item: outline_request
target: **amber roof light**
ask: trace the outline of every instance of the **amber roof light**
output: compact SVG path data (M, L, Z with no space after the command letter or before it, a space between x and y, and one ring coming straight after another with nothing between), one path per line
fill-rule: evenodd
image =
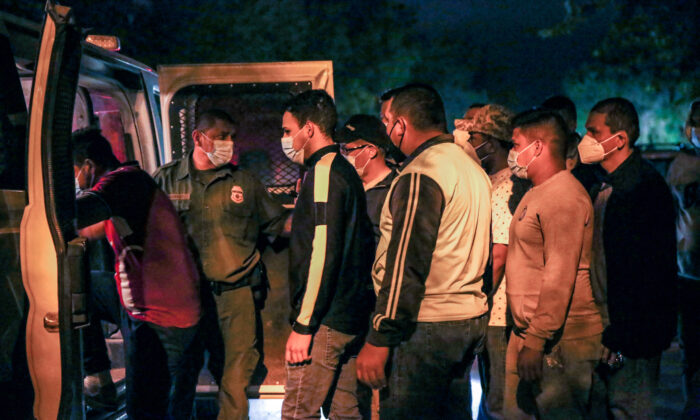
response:
M119 51L121 47L120 40L118 37L109 35L87 35L86 41L91 44L110 51Z

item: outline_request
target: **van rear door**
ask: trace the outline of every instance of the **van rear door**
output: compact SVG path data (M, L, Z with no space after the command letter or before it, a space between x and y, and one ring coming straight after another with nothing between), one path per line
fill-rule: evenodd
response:
M282 116L285 103L294 95L309 89L323 89L334 96L332 61L314 61L309 62L294 62L160 66L158 70L166 161L186 157L192 149L191 135L197 114L209 108L218 108L227 112L237 121L236 152L234 158L240 166L257 175L270 193L284 204L291 205L293 201L292 195L302 167L291 162L283 153L280 145ZM287 274L288 255L286 251L275 252L268 247L263 256L267 269L271 288L262 316L264 367L258 370L248 391L251 398L281 398L284 392L285 372L284 353L286 340L291 330L288 319L290 309ZM206 390L206 381L200 380L199 394ZM217 389L211 386L212 394Z

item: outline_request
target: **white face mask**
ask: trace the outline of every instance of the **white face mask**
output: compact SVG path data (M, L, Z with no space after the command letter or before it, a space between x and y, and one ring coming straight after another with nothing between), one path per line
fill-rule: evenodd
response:
M696 148L700 149L700 139L698 136L698 132L695 127L691 127L691 136L690 141L692 145Z
M303 127L293 136L287 136L281 138L281 146L284 153L292 162L299 164L304 164L304 148L310 139L308 137L306 141L299 151L293 148L293 143L296 136L302 132Z
M217 168L226 164L230 162L232 158L233 154L233 142L225 140L213 140L207 136L204 132L201 132L202 135L213 142L214 148L213 152L205 152L212 163Z
M77 175L75 178L75 192L76 196L79 195L82 191L82 189L80 187L78 179L78 177ZM78 175L81 173L79 171Z
M524 167L518 163L518 157L528 149L536 143L536 140L529 144L529 145L519 152L512 149L510 150L507 158L507 162L510 169L514 175L518 177L523 179L527 179L527 170L531 163L535 160L536 156L533 155L530 161Z
M453 132L454 140L456 144L463 148L465 144L469 141L470 135L469 131L459 129L455 129Z
M579 143L578 148L579 156L582 163L587 164L595 164L603 161L608 154L612 153L616 149L614 148L607 152L604 151L603 144L604 143L614 138L618 134L614 134L608 138L600 142L591 136L586 134Z
M368 159L364 165L360 168L356 167L355 163L356 161L356 157L358 156L362 153L366 150L368 150L366 145L363 150L360 151L357 155L357 156L345 155L344 156L353 167L355 168L359 176L361 179L364 174L365 169L371 160L371 158L368 158Z

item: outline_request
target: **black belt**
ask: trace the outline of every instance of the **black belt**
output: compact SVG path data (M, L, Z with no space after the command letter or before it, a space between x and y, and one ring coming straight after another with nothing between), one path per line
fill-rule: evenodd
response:
M239 288L244 287L249 285L248 279L244 278L234 283L214 281L208 281L211 290L214 294L218 296L227 291L234 290Z

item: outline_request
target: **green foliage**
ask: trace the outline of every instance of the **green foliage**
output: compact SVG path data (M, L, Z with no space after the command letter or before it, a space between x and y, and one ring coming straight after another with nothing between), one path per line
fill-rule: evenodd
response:
M692 97L692 83L687 81L674 86L671 91L670 87L660 90L655 81L648 77L638 76L625 79L618 79L605 70L596 71L590 66L587 72L580 72L576 75L569 78L564 82L564 88L566 92L583 112L578 113L579 120L578 125L579 129L583 129L589 110L600 100L610 97L621 96L630 100L636 106L640 119L640 137L637 144L642 145L671 145L680 143L683 139L681 129L686 117L689 102L683 99Z
M615 19L603 41L593 52L591 61L565 80L565 90L581 109L589 109L599 100L613 96L622 96L631 100L636 106L640 116L641 132L640 144L675 144L681 142L680 127L685 119L689 102L700 95L700 61L698 57L697 41L699 37L700 8L685 0L670 0L663 2L647 0L589 0L576 2L564 0L568 14L564 21L552 28L540 32L540 36L560 36L580 24L586 24L588 17L602 9L615 11Z

